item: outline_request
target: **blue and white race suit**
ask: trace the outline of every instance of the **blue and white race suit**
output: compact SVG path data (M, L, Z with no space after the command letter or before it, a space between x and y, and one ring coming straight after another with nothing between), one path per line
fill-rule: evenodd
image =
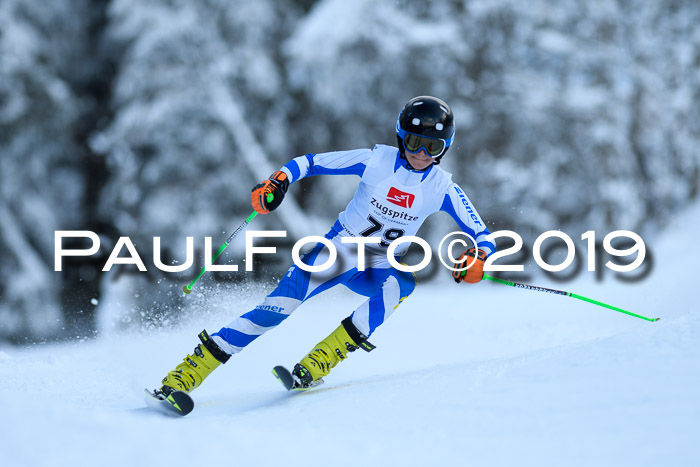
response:
M342 284L357 293L369 298L351 314L351 321L361 333L368 337L416 287L412 273L399 271L391 266L387 258L387 246L393 240L402 236L414 236L427 217L438 211L444 211L452 217L461 229L475 239L479 248L489 255L495 251L495 246L484 238L490 233L466 194L452 179L450 174L434 164L424 171L411 170L397 148L378 144L375 148L304 155L293 159L282 168L292 183L309 176L320 175L356 175L362 178L352 199L325 237L333 243L338 253L337 266L326 271L312 273L295 266L291 267L273 292L256 308L235 319L212 336L220 347L231 354L237 353L259 336L281 323L304 301L338 284ZM381 244L365 246L365 270L358 270L357 246L341 242L342 237L364 237L368 236L380 237ZM301 259L308 265L325 264L330 252L319 243ZM405 254L409 243L404 243L394 252L398 258Z

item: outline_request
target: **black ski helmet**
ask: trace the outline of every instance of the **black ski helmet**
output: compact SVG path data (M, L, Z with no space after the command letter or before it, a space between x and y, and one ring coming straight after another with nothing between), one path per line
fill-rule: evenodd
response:
M453 142L455 133L454 116L449 106L443 100L430 96L418 96L408 101L398 116L396 127L397 138L402 157L404 157L407 149L411 152L418 152L422 147L427 153L435 158L434 164L438 164ZM415 151L406 147L407 143L413 144Z

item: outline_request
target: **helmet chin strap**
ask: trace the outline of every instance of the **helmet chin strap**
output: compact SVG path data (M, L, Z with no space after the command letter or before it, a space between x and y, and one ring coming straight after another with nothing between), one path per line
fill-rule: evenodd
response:
M405 152L402 147L402 149L400 152L400 157L405 161L407 168L409 168L411 170L415 170L415 168L413 168L405 154Z
M426 168L422 169L417 169L413 167L405 154L405 150L403 148L400 152L400 156L405 162L408 169L415 172L423 172L429 169L430 169L431 166L436 164L435 160L429 165Z

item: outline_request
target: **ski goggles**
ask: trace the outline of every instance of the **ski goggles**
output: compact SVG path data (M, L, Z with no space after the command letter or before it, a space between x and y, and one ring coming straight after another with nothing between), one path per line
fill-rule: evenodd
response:
M418 153L422 148L430 157L435 158L443 154L452 142L452 137L447 141L440 138L433 138L419 135L405 131L397 124L397 133L403 142L404 148L407 151L411 153Z

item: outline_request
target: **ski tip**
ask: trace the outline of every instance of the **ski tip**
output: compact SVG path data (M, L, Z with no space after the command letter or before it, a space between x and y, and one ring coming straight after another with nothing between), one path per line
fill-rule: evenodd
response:
M181 391L175 391L166 398L167 402L172 405L174 409L176 409L177 413L183 416L189 414L194 408L194 402L190 396L186 393Z
M183 290L184 294L190 294L192 290L192 289L189 285L185 285L184 287L183 285Z
M656 322L660 320L660 317L656 317L658 318L654 318L653 321L654 322Z
M281 374L282 375L291 374L287 368L283 366L279 365L276 366L272 368L272 374L279 378Z
M294 381L291 372L284 366L279 365L272 368L272 373L281 384L289 391L294 387Z
M182 391L172 391L167 397L163 394L148 389L144 389L147 404L156 410L169 415L185 416L194 410L194 402L188 394Z

